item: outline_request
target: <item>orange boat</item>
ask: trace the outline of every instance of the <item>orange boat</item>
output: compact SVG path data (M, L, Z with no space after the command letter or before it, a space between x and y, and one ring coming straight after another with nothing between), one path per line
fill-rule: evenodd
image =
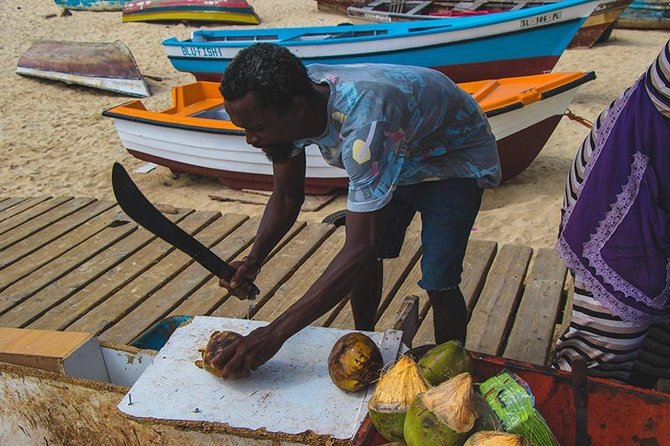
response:
M123 145L134 157L168 167L174 171L217 177L225 186L233 188L271 190L273 185L271 164L262 152L246 143L243 130L233 125L225 112L218 82L196 82L174 88L172 92L173 107L162 111L149 111L139 99L105 110L102 115L113 118ZM594 72L559 72L546 74L462 83L458 85L474 96L487 115L497 142L504 180L509 180L527 168L542 149L567 109L579 86L595 78ZM326 163L316 146L307 146L306 194L325 194L347 186L348 182L345 172Z

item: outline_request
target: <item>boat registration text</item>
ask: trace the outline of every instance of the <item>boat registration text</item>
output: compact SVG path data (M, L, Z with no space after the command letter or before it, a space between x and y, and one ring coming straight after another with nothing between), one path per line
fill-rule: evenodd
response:
M553 22L561 20L562 15L560 11L535 16L520 20L520 28L527 28L544 25L544 24Z
M195 57L214 58L218 58L223 57L223 53L219 48L213 47L200 47L186 46L182 46L181 51L183 56Z

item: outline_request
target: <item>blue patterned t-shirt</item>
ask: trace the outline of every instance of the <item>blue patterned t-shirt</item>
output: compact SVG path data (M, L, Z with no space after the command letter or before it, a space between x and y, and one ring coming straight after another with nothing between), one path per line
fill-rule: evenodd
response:
M494 187L498 185L501 175L495 140L487 120L476 101L444 75L434 70L416 67L379 64L338 66L314 64L307 67L309 75L315 83L328 83L330 90L327 127L320 137L296 141L296 146L302 148L310 144L316 144L328 164L345 169L350 179L347 209L357 212L369 212L382 208L390 201L394 189L398 186L451 178L476 178L480 187Z

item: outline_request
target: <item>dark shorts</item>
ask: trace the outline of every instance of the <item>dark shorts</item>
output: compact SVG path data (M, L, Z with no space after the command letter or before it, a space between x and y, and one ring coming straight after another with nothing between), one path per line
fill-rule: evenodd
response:
M423 255L421 260L422 278L418 283L420 287L426 290L439 290L455 288L460 284L463 260L470 233L481 203L483 189L478 187L475 179L456 178L447 180L426 182L405 186L397 187L388 206L389 216L379 258L398 258L404 239L406 230L417 211L421 214L422 228L421 234Z

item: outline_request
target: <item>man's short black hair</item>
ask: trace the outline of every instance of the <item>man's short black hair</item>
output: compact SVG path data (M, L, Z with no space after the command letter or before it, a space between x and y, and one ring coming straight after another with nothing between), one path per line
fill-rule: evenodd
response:
M224 98L228 100L237 100L252 92L256 93L261 106L265 108L271 108L279 112L285 111L295 96L306 96L310 94L312 85L304 65L301 60L284 47L278 45L266 43L259 43L239 51L226 69L222 77L220 89Z

